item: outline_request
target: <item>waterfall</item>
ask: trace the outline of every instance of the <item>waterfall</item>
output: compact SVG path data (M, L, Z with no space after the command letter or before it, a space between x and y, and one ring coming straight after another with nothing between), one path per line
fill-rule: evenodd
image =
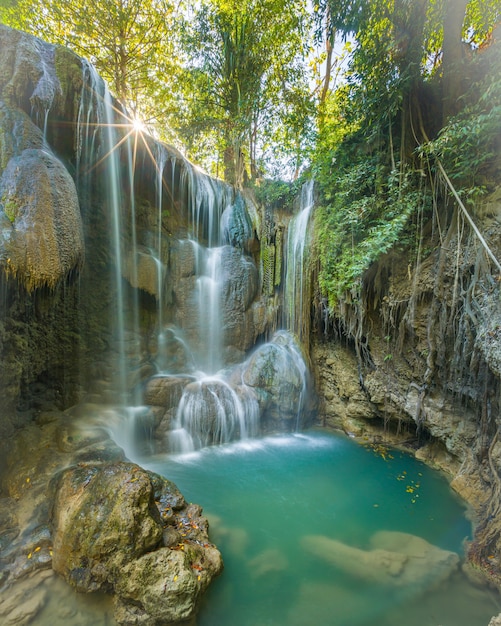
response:
M48 116L54 100L57 94L62 94L62 89L54 68L55 46L36 39L34 43L38 53L38 68L40 76L35 86L32 94L30 100L32 108L32 117L43 132L44 142L47 142L47 130Z
M158 146L155 157L156 161L156 178L155 180L156 194L157 229L156 238L156 252L157 272L157 307L158 325L161 334L163 327L163 283L164 275L162 259L163 241L162 231L163 215L163 191L164 183L163 178L168 156L162 145Z
M313 195L314 181L310 180L304 184L301 191L299 212L290 221L288 229L286 260L286 272L284 302L285 326L303 342L307 342L309 333L310 280L307 271L307 251L306 246L309 234L308 227L310 216L314 203Z
M196 282L199 331L199 338L202 349L199 350L200 358L199 365L210 374L217 372L221 366L223 333L221 326L221 290L222 286L221 279L223 274L221 261L222 251L221 247L206 249L204 257L200 264L198 277Z
M132 145L130 139L117 122L117 116L122 116L106 85L89 63L83 62L83 84L77 120L76 137L76 182L83 211L87 210L96 190L106 209L105 228L99 223L99 235L88 226L86 236L89 242L99 237L107 248L110 259L109 293L110 318L108 322L111 337L108 368L105 375L109 383L102 395L103 404L113 404L117 419L110 419L110 409L103 410L108 425L119 439L133 440L137 421L144 413L144 407L140 407L135 379L140 361L139 346L139 307L136 289L127 289L123 276L124 268L127 264L131 284L137 283L137 256L136 212L134 192L135 171L133 163ZM104 390L105 380L98 381Z
M91 187L101 193L109 225L109 264L112 269L110 296L112 316L110 326L114 376L113 391L107 390L106 424L131 459L147 451L168 450L176 453L253 437L264 431L300 429L308 386L307 369L300 350L285 330L250 352L256 337L267 328L261 321L258 331L253 325L266 304L259 291L258 271L249 244L255 234L244 197L228 185L207 175L174 150L144 138L142 160L133 133L122 120L127 116L116 107L109 92L90 65L84 64L84 87L78 116L76 177L81 197L92 194ZM311 210L312 187L305 187L301 223L290 230L290 266L303 262L305 243L298 238L306 230L307 210ZM293 282L292 302L303 299L303 284ZM298 332L295 313L289 308L290 328ZM142 308L147 302L147 316Z
M203 378L186 386L179 404L170 439L170 449L174 452L188 452L205 447L209 445L225 443L237 439L245 439L257 436L258 424L258 414L257 403L254 398L247 396L240 398L237 393L223 377L214 376Z

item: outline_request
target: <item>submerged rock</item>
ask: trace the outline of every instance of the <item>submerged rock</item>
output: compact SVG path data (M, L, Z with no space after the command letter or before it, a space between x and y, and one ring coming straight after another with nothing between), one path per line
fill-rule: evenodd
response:
M370 549L365 550L351 546L326 536L305 536L302 541L302 547L322 561L338 568L350 576L367 582L396 587L412 587L413 592L420 589L423 591L433 585L437 585L445 580L459 567L459 557L456 553L444 550L429 543L420 537L401 532L381 531L374 534L370 542Z

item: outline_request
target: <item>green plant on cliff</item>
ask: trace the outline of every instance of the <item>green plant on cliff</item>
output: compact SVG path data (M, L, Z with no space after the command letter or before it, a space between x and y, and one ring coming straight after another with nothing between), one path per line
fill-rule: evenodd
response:
M343 297L356 298L363 272L391 247L411 242L415 215L425 215L432 207L432 192L436 193L436 170L433 156L439 156L456 179L463 195L474 199L499 166L500 79L499 46L493 33L501 14L499 3L487 0L436 1L374 0L365 3L324 0L318 4L319 13L328 11L331 26L340 35L353 37L353 52L349 60L345 81L334 91L326 95L321 104L317 148L312 162L320 194L320 206L316 213L316 228L320 262L319 280L321 288L332 308Z
M327 295L330 307L334 307L337 301L351 291L351 298L358 296L357 287L361 276L375 260L395 246L409 244L412 239L412 215L419 210L431 206L427 189L414 180L416 174L411 171L403 173L397 171L387 172L387 181L378 188L375 176L376 168L373 161L368 159L357 166L353 166L337 180L337 189L330 202L322 205L316 213L317 237L321 267L319 278L321 290Z
M464 95L465 107L460 113L448 120L435 139L422 146L421 153L431 159L439 157L450 177L470 200L474 199L485 191L485 187L496 175L496 169L501 168L501 46L490 50L487 60L480 57L472 68L472 72L477 78ZM484 67L487 62L490 66L487 75Z

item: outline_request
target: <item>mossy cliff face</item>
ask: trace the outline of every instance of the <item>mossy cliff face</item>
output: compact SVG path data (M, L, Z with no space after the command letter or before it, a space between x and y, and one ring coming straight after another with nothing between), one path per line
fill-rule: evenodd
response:
M444 212L440 225L423 230L422 249L388 253L372 266L363 276L358 293L340 302L326 329L319 319L317 326L318 333L312 355L322 404L321 417L326 424L343 429L355 436L406 445L420 458L448 473L455 489L474 506L478 516L475 538L470 548L470 561L481 567L497 584L501 584L501 522L500 499L501 456L498 438L500 411L501 302L500 282L481 245L457 212L451 207ZM501 258L501 194L498 190L491 194L475 212L476 222L497 258Z
M89 65L71 53L0 25L0 372L0 496L2 500L0 519L0 621L33 619L42 604L36 597L26 603L18 585L30 575L30 587L39 589L40 576L54 570L79 590L111 592L116 600L115 618L118 623L160 624L193 620L202 593L223 567L219 551L209 543L207 523L198 506L186 503L173 484L125 461L123 452L98 431L89 438L77 430L79 411L68 409L84 401L113 402L118 346L116 327L116 256L110 244L111 213L103 177L103 164L89 163L84 143L87 139L78 123L83 100L91 94ZM127 275L125 257L122 288L140 300L142 326L134 334L128 329L126 352L138 344L139 359L128 383L131 388L153 373L148 342L156 282L151 279L153 265L146 263L135 284ZM158 233L158 223L151 208L156 170L154 165L139 177L144 183L137 197L138 233L146 251L152 225ZM163 250L169 260L169 231L186 232L182 192L177 192L178 207L169 207L171 221L162 228ZM124 229L120 234L125 249L133 236ZM102 148L97 137L92 147L94 157ZM95 89L102 89L102 82L95 78ZM131 206L125 203L120 209L126 213ZM9 595L16 601L2 602Z

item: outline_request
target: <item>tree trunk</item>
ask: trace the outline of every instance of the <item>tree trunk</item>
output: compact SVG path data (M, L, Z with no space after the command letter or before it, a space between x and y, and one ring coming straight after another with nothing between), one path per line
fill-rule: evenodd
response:
M463 94L462 63L464 56L464 44L462 40L462 31L468 0L447 0L445 8L443 27L444 34L443 38L442 83L443 96L442 123L446 122L449 117L459 112L460 106L459 98Z
M233 146L230 144L225 147L223 156L224 170L224 181L232 185L236 184L236 165L235 152Z

